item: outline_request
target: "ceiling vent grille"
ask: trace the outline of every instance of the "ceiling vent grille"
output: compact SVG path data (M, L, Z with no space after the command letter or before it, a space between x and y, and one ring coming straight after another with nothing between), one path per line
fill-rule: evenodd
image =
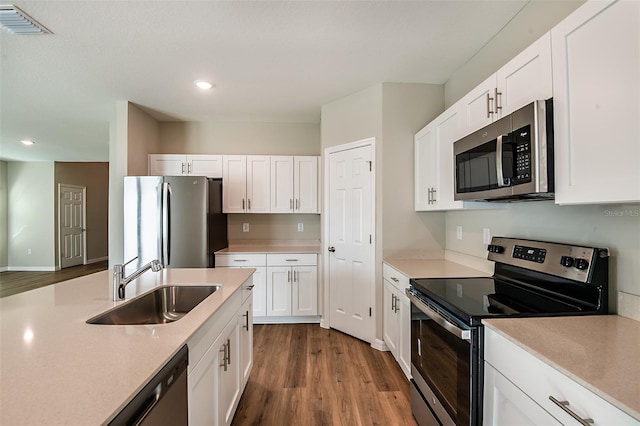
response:
M12 34L20 35L37 34L51 34L51 32L45 27L16 6L12 5L0 5L0 27Z

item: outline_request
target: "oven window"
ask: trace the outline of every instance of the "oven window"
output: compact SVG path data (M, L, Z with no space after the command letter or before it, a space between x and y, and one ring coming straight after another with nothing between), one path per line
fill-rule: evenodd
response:
M441 327L425 315L419 314L412 309L412 363L453 420L456 425L470 425L471 393L471 370L470 361L472 354L470 343L458 338Z
M456 155L456 187L458 193L477 192L498 188L496 157L497 142L495 139L465 152ZM511 145L506 137L503 141L502 163L503 175L506 184L510 182L514 175L514 156L512 143Z

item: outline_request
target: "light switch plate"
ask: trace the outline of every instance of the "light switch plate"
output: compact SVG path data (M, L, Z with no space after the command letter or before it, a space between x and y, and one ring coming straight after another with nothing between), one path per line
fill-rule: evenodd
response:
M303 232L304 230L304 225L303 223L299 223L298 222L297 227L298 232Z
M462 240L462 226L457 226L456 229L456 237L458 240Z
M249 223L243 223L242 228L243 232L249 232Z
M483 228L483 244L491 244L491 233L489 228Z

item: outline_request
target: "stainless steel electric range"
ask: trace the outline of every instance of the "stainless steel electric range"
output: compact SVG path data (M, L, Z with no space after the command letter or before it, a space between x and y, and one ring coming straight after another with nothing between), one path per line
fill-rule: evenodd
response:
M501 237L494 237L488 248L488 259L495 262L494 276L479 278L439 278L411 279L407 294L411 301L411 351L412 373L411 389L412 411L420 425L482 425L483 353L483 334L482 319L496 317L548 316L607 314L608 295L608 249Z

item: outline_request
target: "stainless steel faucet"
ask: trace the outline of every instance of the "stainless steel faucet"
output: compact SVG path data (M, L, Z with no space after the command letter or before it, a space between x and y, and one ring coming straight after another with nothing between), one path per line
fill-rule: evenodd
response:
M124 264L118 264L114 265L113 280L113 300L116 301L125 299L125 289L126 285L150 269L155 272L157 272L163 269L163 264L157 259L151 261L132 273L127 277L125 277L125 269L126 265L137 259L137 256Z

